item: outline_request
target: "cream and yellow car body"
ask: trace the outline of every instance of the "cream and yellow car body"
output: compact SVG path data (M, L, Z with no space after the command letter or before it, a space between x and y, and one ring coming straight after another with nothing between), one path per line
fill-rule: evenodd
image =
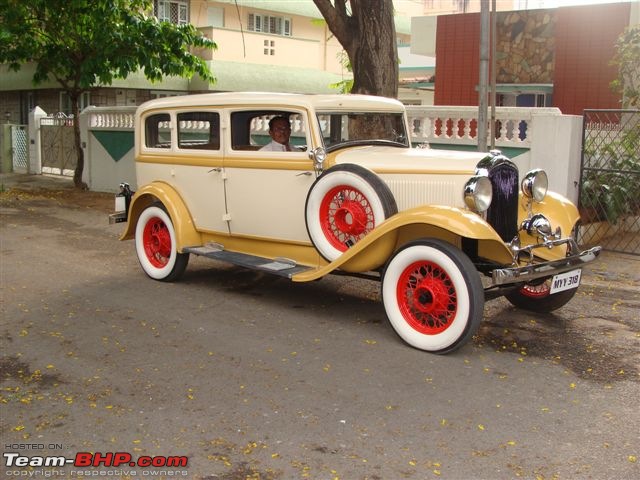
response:
M294 281L314 280L338 269L350 272L364 272L381 268L398 247L412 240L425 237L437 238L459 247L463 238L478 240L478 256L501 265L515 266L513 252L481 216L465 208L462 193L465 183L474 173L476 165L486 154L416 149L402 150L390 161L385 147L355 147L328 154L323 166L324 171L340 163L355 163L375 172L389 187L398 203L398 213L376 227L368 236L331 263L319 255L304 228L304 199L317 173L314 163L307 152L323 145L316 128L307 128L307 151L256 156L254 152L234 151L229 142L229 118L223 117L220 149L214 152L146 149L139 134L136 138L136 164L139 189L133 198L123 239L133 238L138 217L143 208L158 200L167 208L176 230L177 250L182 252L185 248L212 243L223 245L224 249L267 258L285 257L313 269L291 276ZM376 111L403 111L399 102L376 97L279 95L280 94L232 94L193 96L163 99L139 108L136 118L137 132L142 131L145 118L156 113L180 112L194 108L224 111L262 108L299 112L312 125L316 111L326 110L347 112L369 108ZM518 217L519 223L533 213L542 212L567 234L573 229L578 219L577 209L563 197L549 193L543 202L531 205L521 194ZM547 261L566 257L567 245L537 250L535 255ZM289 185L261 198L260 192L281 178L285 171ZM234 192L229 182L239 171L242 177L241 191ZM524 245L537 243L541 240L519 231L520 241ZM227 195L234 194L233 212L225 211L224 182ZM250 224L244 225L243 215Z
M128 185L121 185L124 208L110 218L113 222L129 221L121 239L134 239L138 261L149 278L173 282L184 273L191 253L303 282L337 272L379 280L386 315L397 334L411 346L435 353L449 353L472 339L482 319L485 299L504 295L516 307L549 313L570 301L579 285L582 265L598 257L599 247L581 251L572 235L579 218L576 207L563 197L547 191L547 174L537 169L521 175L515 164L498 152L482 153L409 148L409 127L403 105L395 100L367 96L228 93L158 99L140 106L136 114L135 158L138 189L133 195ZM279 115L285 115L294 130L292 151L257 151L268 140L265 124Z

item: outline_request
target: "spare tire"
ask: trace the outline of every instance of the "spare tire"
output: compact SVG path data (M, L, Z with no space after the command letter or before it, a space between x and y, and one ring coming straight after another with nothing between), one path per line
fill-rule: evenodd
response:
M308 194L305 207L306 227L311 240L318 251L327 261L333 261L385 220L397 212L397 206L393 195L388 186L370 170L354 164L341 164L326 170L313 184Z

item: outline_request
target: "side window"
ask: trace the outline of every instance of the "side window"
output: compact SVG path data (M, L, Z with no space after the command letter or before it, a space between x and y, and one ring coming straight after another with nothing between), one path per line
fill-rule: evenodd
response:
M178 136L178 149L195 149L216 150L220 150L220 127L219 114L216 112L185 112L177 114Z
M258 150L272 141L269 132L269 123L272 118L277 117L284 117L288 119L291 127L289 142L291 146L298 147L293 151L305 151L307 142L307 130L303 114L297 112L277 111L239 111L231 114L231 124L232 146L233 150Z
M167 112L160 114L155 114L145 118L145 146L152 148L170 148L171 144L171 139L170 116Z

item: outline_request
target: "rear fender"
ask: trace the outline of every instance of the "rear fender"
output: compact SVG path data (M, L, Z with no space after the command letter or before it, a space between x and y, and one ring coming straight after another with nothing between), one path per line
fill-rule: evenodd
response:
M156 202L162 203L172 220L176 236L177 249L181 252L184 247L191 246L202 245L201 235L197 232L191 216L179 193L169 185L163 182L153 182L137 190L131 202L129 210L127 227L120 239L123 240L133 239L135 235L136 225L140 215L146 208Z

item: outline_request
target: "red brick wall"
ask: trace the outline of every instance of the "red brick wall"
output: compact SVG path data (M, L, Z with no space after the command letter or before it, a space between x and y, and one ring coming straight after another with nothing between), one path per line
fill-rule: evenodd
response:
M563 113L581 115L583 110L589 108L620 108L620 96L611 92L609 85L616 76L616 69L609 64L615 52L614 45L619 35L629 23L630 3L609 4L562 8L550 10L556 17L556 39L553 105L559 107ZM478 105L479 61L480 17L478 13L471 14L439 16L437 22L436 57L435 105Z
M478 105L478 93L475 89L479 82L479 56L480 18L479 14L465 14L463 15L453 15L439 16L437 20L436 63L436 71L434 105Z
M584 109L603 109L620 108L620 95L613 93L609 85L617 76L616 66L609 65L615 53L614 45L619 35L629 23L630 3L610 4L561 8L557 9L556 40L556 56L553 104L565 114L574 114L581 115Z

